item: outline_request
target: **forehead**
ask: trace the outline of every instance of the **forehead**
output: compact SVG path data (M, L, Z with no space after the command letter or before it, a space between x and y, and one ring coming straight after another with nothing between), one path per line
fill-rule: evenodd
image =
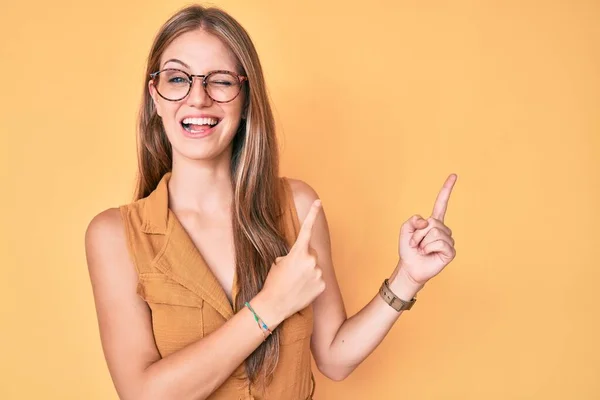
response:
M200 29L187 32L174 39L165 50L160 61L160 68L164 66L165 61L172 59L178 59L191 67L191 72L197 74L202 74L211 70L226 69L224 70L236 71L237 62L235 57L226 45L217 37ZM186 69L178 63L168 63L168 65L177 66Z

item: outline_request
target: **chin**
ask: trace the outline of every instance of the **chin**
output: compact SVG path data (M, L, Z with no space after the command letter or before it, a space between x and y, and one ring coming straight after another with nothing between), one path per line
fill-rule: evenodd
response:
M205 143L179 143L173 147L174 158L184 158L193 161L205 161L216 160L222 157L231 158L231 140L227 145L223 146L219 142Z
M175 129L176 133L170 132L167 136L174 152L178 153L186 158L193 159L202 159L213 158L225 151L233 139L233 135L228 135L229 137L223 137L221 130L217 127L198 134L185 132L181 132L183 128Z

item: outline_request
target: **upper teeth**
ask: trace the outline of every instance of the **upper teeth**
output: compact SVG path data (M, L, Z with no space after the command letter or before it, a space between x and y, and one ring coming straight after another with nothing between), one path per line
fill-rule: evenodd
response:
M215 118L185 118L183 121L184 124L205 125L216 125L219 121Z

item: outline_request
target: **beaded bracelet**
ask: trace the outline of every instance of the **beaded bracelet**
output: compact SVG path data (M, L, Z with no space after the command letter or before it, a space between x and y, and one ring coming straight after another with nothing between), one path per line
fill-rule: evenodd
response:
M245 302L245 306L251 311L259 327L263 333L264 337L264 341L266 340L268 336L272 334L271 330L268 327L264 321L258 315L254 310L249 303L250 302Z

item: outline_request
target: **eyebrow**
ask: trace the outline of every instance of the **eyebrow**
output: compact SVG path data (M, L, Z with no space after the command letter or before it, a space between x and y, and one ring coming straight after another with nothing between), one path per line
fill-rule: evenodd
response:
M180 64L188 68L189 69L191 69L189 65L188 65L182 61L177 59L169 59L163 63L163 69L165 65L170 62L175 62Z

